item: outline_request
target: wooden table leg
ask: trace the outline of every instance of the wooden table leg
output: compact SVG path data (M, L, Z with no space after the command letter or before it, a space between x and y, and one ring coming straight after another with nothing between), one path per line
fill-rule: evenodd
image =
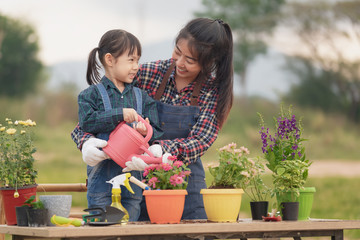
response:
M335 235L331 236L331 240L343 240L343 230L336 230L335 232L334 230L334 234Z

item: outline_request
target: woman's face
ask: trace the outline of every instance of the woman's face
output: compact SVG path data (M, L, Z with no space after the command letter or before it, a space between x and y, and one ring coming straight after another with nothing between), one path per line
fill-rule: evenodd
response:
M195 56L192 55L188 47L188 40L184 39L180 39L177 43L175 47L173 52L172 57L176 62L176 77L187 80L187 82L192 82L198 75L201 70L201 67L198 62Z

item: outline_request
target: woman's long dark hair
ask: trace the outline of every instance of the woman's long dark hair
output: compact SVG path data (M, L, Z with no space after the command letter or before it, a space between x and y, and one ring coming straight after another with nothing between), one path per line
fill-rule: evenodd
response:
M222 127L227 118L233 103L233 41L231 28L228 24L219 19L214 20L206 18L196 18L188 23L179 33L176 39L176 44L181 39L186 39L189 43L189 48L193 55L197 58L198 62L201 67L200 78L207 78L212 74L214 74L216 79L215 83L219 90L219 96L217 102L217 118L220 128Z
M136 50L139 56L141 56L141 45L138 39L132 34L123 30L115 29L116 30L111 30L105 33L100 40L98 47L93 49L90 53L88 59L88 63L86 76L87 82L90 85L98 83L101 81L99 70L101 68L100 64L96 61L96 53L98 53L99 60L104 67L105 65L104 58L105 54L109 53L115 58L121 56L124 52L129 51L129 55L133 54Z

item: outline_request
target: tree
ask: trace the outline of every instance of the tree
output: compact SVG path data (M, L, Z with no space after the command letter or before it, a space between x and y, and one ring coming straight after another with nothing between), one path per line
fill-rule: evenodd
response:
M0 14L0 86L1 84L0 92L0 96L5 96L19 98L23 97L27 94L35 91L38 83L42 80L42 75L43 65L37 57L37 54L39 50L38 39L34 30L30 25L22 23L21 21L9 18Z
M360 49L360 1L341 1L337 2L319 1L313 1L311 2L294 2L289 4L285 12L283 22L286 27L292 29L304 48L293 55L297 57L308 60L309 62L328 75L327 84L316 90L318 92L324 92L323 87L327 87L326 92L330 92L337 97L338 105L343 107L340 111L346 110L349 118L355 121L360 121L360 59L359 55L349 56L351 54L345 48L352 45L354 49ZM310 100L304 91L302 99ZM303 78L302 84L310 84L307 80ZM313 87L320 86L315 84ZM289 95L293 94L290 91Z
M234 37L234 72L240 75L240 81L242 89L242 95L246 97L246 90L247 72L249 64L254 60L256 56L266 53L267 47L265 41L274 28L276 26L281 5L286 1L284 0L218 0L203 0L203 4L207 9L203 12L196 13L197 16L216 18L219 18L225 21L231 26Z

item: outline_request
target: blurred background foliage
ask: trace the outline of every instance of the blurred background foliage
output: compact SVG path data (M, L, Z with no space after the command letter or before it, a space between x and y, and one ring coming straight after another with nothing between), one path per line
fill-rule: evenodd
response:
M218 139L202 159L205 163L215 161L217 156L216 149L230 142L248 147L253 155L261 155L258 112L263 114L266 122L270 123L279 111L279 103L292 104L296 115L303 118L304 136L310 140L305 143L308 158L313 161L322 160L343 160L358 161L360 141L360 54L348 55L343 46L355 44L359 50L360 40L360 1L319 1L251 0L247 1L227 0L203 0L204 12L194 12L194 16L203 16L222 19L231 25L234 35L234 66L236 78L241 87L235 100L227 122L220 132ZM0 118L25 119L30 118L38 123L36 163L39 170L39 183L74 182L84 182L86 178L85 164L81 161L81 153L76 148L70 137L70 133L77 123L77 95L80 90L76 84L67 82L54 89L47 89L46 84L52 71L37 58L40 43L34 27L18 20L0 14ZM296 42L286 56L282 71L290 73L292 84L288 92L279 95L279 101L269 100L260 96L248 96L246 89L248 68L259 55L266 55L272 43L274 32L285 29ZM318 191L320 201L327 202L329 206L316 202L313 217L324 218L360 218L360 210L337 209L340 204L358 205L359 194L350 190L347 195L349 199L332 200L334 195L343 196L334 192L334 188L340 189L344 186L357 186L358 179L334 178L322 179L310 176L311 183L322 190ZM81 194L72 202L76 206L85 206L86 202Z

